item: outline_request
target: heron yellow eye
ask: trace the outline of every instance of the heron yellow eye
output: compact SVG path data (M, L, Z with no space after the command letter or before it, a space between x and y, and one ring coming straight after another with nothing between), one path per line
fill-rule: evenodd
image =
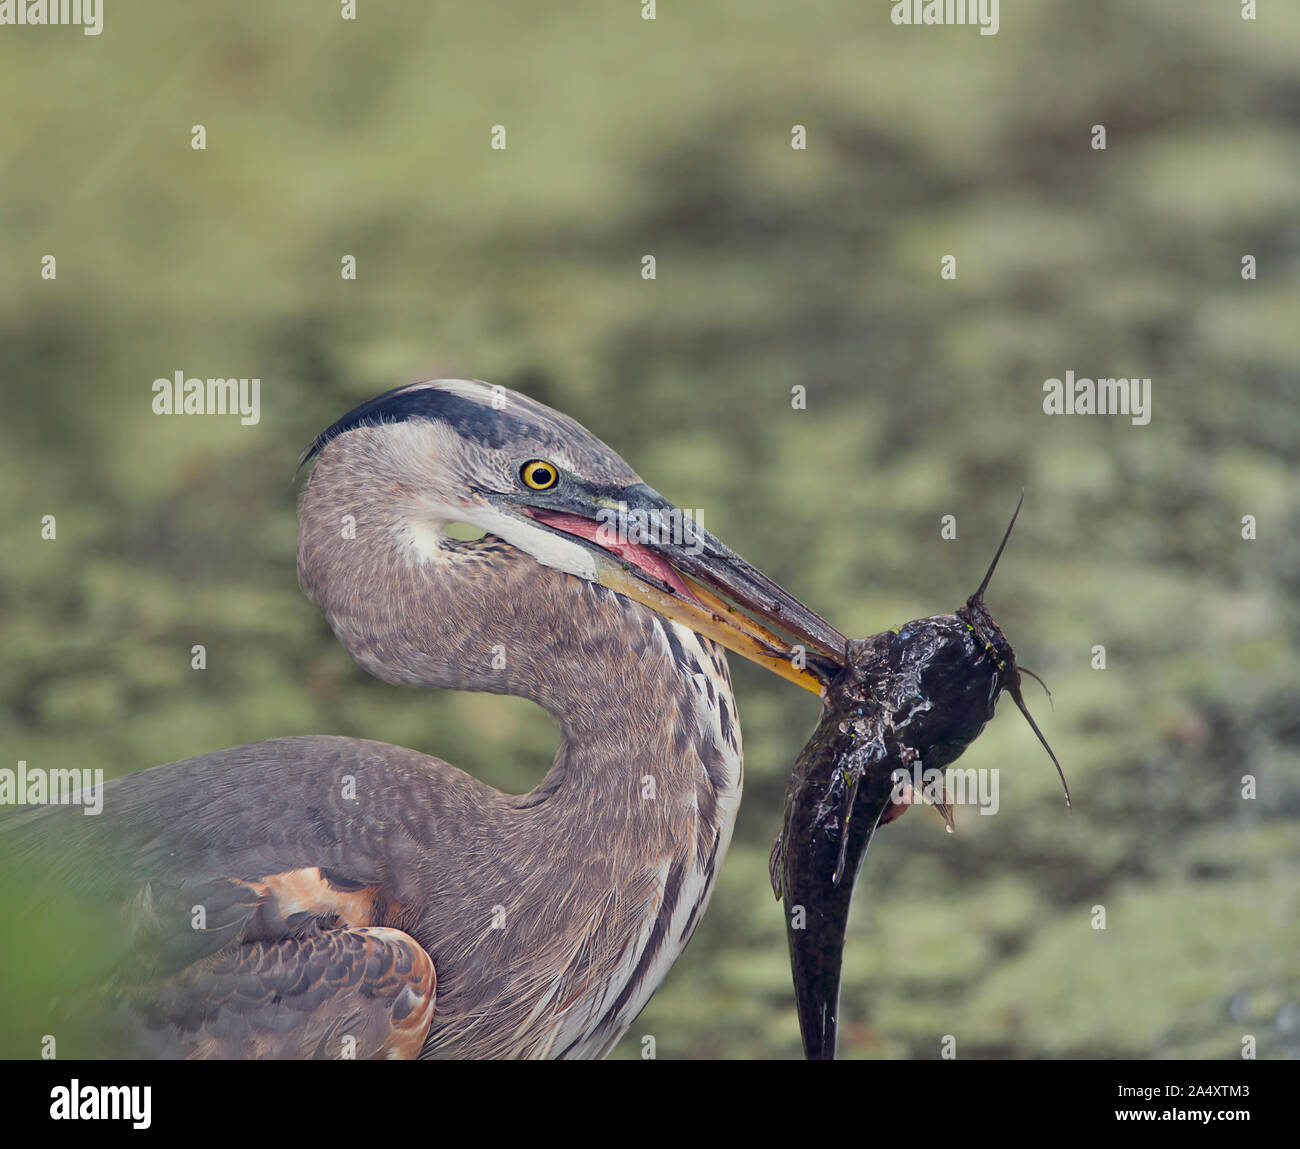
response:
M524 484L532 490L546 490L554 486L558 482L559 472L555 465L545 460L539 459L535 459L525 462L520 469L520 477Z

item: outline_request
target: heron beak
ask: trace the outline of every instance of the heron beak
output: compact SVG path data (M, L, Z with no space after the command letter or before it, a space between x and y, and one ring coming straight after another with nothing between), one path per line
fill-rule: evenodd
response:
M847 638L821 617L646 487L645 494L616 522L612 517L601 523L583 516L530 508L531 516L551 527L596 543L598 582L820 696L832 677L844 664Z

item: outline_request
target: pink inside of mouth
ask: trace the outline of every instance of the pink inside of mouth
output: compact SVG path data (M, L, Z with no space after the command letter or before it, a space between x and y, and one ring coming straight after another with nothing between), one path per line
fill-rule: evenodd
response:
M658 554L641 545L622 539L608 526L580 516L528 508L528 513L535 519L565 532L591 541L672 587L679 595L691 601L699 602L674 568Z

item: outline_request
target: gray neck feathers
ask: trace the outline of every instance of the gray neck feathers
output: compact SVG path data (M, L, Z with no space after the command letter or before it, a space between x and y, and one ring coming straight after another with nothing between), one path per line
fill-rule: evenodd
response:
M719 649L612 591L548 567L491 536L472 544L439 541L436 526L411 537L425 490L461 490L454 477L412 478L412 461L392 461L377 430L345 434L322 451L302 498L299 555L300 578L346 649L365 669L388 682L519 695L535 701L560 720L564 734L554 765L539 788L524 796L501 795L453 771L441 777L435 804L467 792L471 797L432 810L441 843L460 841L453 869L438 868L436 852L427 862L433 888L416 934L438 950L439 1001L434 1033L464 1056L592 1055L605 1052L627 1028L691 934L728 847L740 797L740 741L726 664ZM509 930L488 930L483 915L465 910L499 903L511 906ZM477 1026L489 1014L497 1027Z
M374 435L352 433L330 445L318 460L302 497L298 568L303 587L323 611L340 642L365 670L391 683L518 695L535 701L559 720L566 736L552 774L538 793L553 790L571 769L632 770L637 777L660 772L701 774L701 763L716 755L716 731L699 715L697 673L709 674L719 705L729 709L724 726L735 728L735 709L721 653L646 609L600 586L544 566L490 535L472 544L439 537L436 524L412 541L411 520L418 515L419 491L385 460Z

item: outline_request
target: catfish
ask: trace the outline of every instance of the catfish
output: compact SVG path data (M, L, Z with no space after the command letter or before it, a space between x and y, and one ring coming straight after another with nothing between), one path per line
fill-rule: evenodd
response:
M876 827L896 819L915 801L934 803L952 831L951 814L932 782L917 793L910 780L923 775L941 783L942 773L982 732L1003 692L1010 694L1054 762L1070 806L1069 788L1060 764L1024 703L1014 650L985 605L984 596L1023 503L1023 495L979 589L954 614L933 616L848 644L845 664L827 685L822 719L794 765L786 794L783 824L770 858L773 891L784 904L798 1015L806 1059L826 1061L835 1057L842 958L850 899Z

